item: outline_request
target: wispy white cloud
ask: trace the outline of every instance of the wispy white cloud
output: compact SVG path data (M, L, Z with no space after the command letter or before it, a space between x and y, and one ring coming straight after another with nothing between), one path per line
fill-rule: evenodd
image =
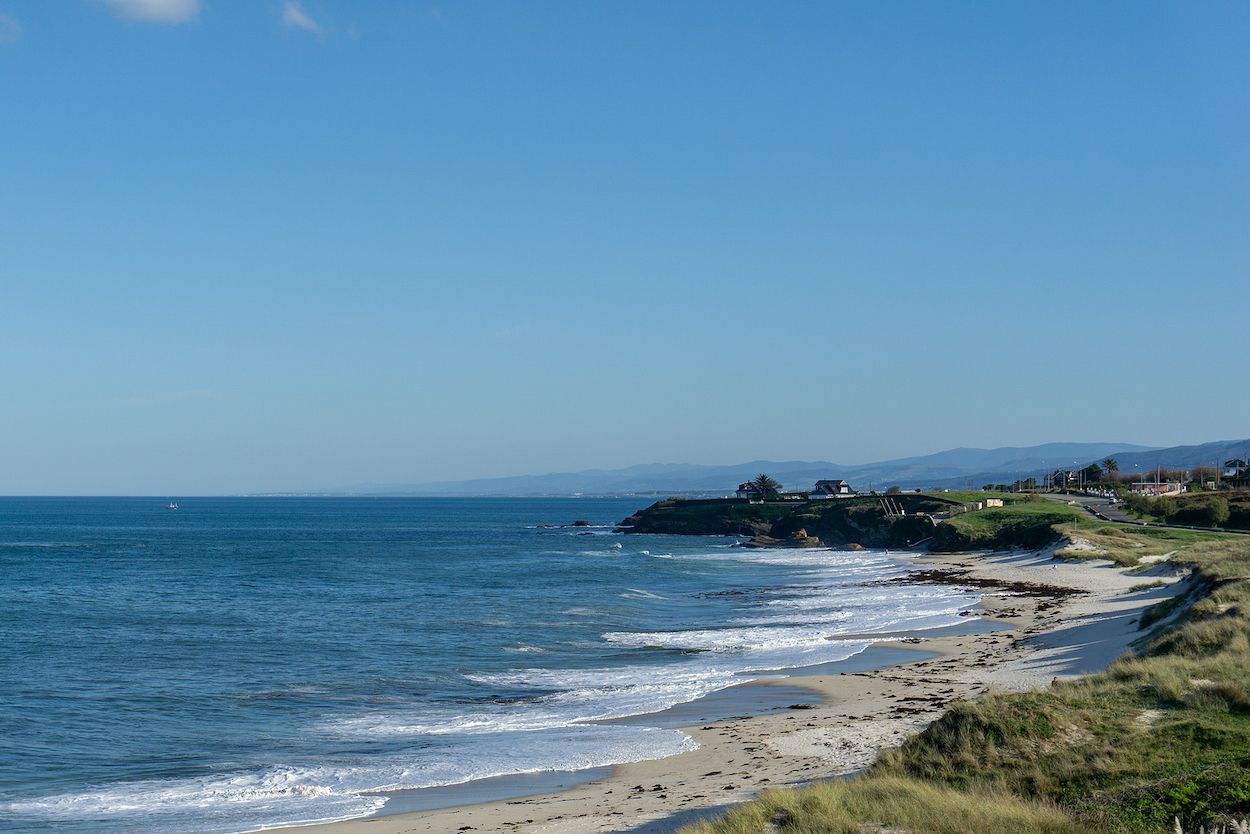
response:
M198 18L201 6L201 0L103 0L108 8L117 16L126 20L167 24L178 24L192 22Z
M0 12L0 47L7 46L13 46L21 39L22 33L22 28L18 20L6 14Z
M296 0L284 0L282 10L281 21L284 26L296 28L318 35L324 34L324 27L309 15Z

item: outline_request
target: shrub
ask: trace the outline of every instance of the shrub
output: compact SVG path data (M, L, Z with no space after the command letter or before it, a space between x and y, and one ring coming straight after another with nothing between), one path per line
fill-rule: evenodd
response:
M1202 526L1217 526L1229 520L1230 514L1230 507L1227 499L1219 496L1187 502L1179 507L1176 511L1168 516L1168 520L1175 523Z

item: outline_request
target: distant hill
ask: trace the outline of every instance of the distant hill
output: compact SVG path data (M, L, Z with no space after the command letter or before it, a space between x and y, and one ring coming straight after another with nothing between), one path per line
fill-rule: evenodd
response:
M821 478L844 478L861 490L899 485L905 487L949 487L1011 481L1019 477L1037 476L1049 469L1081 465L1113 455L1123 463L1130 454L1151 454L1151 447L1122 443L1051 443L1028 447L1005 447L993 449L959 448L927 455L859 465L844 465L823 461L778 461L758 460L731 465L647 464L612 470L595 469L573 472L403 485L365 485L342 491L351 494L438 496L510 496L644 494L729 494L740 483L766 471L789 489L808 489Z
M1127 474L1156 467L1187 469L1201 465L1220 466L1227 460L1235 458L1250 459L1250 439L1217 441L1201 444L1115 454L1120 471Z

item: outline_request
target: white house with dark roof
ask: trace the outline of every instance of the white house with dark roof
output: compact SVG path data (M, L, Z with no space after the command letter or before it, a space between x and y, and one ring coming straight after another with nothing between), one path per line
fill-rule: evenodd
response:
M826 480L818 480L810 494L811 499L837 498L846 498L855 497L857 493L850 486L847 481L840 479L830 479Z
M764 499L765 493L753 482L749 481L739 485L736 491L736 497L750 499Z

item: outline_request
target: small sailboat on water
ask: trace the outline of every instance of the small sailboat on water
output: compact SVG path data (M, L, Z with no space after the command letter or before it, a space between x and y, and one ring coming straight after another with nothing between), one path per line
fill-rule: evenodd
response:
M166 510L177 510L180 508L176 502L171 502L166 505Z

